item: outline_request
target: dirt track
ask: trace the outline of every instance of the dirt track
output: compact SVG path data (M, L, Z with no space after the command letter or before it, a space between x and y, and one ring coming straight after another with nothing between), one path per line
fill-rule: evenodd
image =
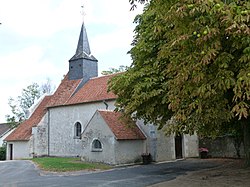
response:
M175 180L170 181L161 183L151 186L152 187L183 187L181 186L190 187L244 187L250 187L250 168L246 168L245 169L243 160L225 159L212 159L216 162L219 162L223 164L222 166L216 168L195 172L191 172L184 176L177 177Z

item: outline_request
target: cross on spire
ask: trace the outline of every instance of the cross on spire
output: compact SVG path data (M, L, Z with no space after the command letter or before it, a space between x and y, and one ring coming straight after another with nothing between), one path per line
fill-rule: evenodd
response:
M79 38L75 55L70 59L70 61L82 58L87 59L94 61L97 61L95 57L91 55L90 47L89 44L86 30L85 26L84 19L83 19L82 24L81 30ZM81 6L82 10L81 12L82 16L84 18L85 13L84 10L84 5Z
M92 55L91 54L90 48L87 35L86 29L84 24L84 20L83 20L79 38L76 51L74 56L69 60L69 80L83 79L81 80L83 81L79 84L79 88L84 84L92 77L97 77L98 75L97 59ZM85 14L83 10L84 6L83 5L81 6L82 10L81 13L83 18Z
M82 21L84 24L84 17L86 14L84 10L84 2L81 7L81 9Z

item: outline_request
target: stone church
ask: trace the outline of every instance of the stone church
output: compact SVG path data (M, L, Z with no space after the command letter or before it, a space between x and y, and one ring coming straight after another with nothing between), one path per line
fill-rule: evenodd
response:
M69 61L69 68L68 72L58 87L54 94L42 97L33 107L30 117L16 128L5 140L7 143L7 160L37 157L42 156L80 157L84 160L94 162L101 162L116 165L120 164L141 162L141 155L150 153L153 161L166 161L181 158L194 157L198 156L198 137L186 135L178 136L173 135L169 136L165 136L163 132L159 130L152 124L144 125L143 121L130 121L129 125L125 120L121 120L120 113L114 112L115 106L116 95L111 92L107 92L107 82L116 74L98 77L98 67L97 60L91 53L85 26L83 22L81 29L76 51L74 56Z

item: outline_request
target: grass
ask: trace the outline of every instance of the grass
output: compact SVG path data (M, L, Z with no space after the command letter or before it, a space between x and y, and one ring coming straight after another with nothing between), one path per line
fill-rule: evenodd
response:
M90 163L81 161L80 158L72 158L54 157L44 157L40 158L33 158L32 161L36 163L39 167L40 168L47 171L62 172L72 171L89 170L102 169L100 170L110 169L111 167L107 165L103 164L95 163Z

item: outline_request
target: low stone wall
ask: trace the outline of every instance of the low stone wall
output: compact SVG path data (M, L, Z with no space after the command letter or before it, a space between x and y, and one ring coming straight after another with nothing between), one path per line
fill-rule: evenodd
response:
M208 149L209 150L208 155L210 157L214 157L233 158L239 158L237 154L237 152L234 145L234 141L233 137L229 136L222 136L224 137L219 137L215 139L207 138L200 138L199 141L199 146L200 148L203 147ZM242 158L244 157L244 153L243 142L242 144L241 142L239 154L240 152L240 157Z

